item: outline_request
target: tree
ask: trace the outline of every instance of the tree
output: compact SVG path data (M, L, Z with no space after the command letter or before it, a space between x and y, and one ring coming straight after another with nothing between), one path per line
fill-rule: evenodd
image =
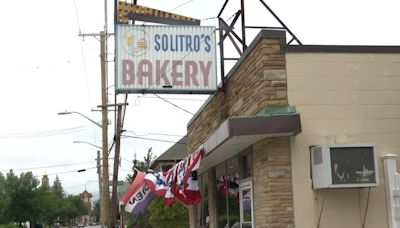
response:
M69 224L74 219L78 217L83 215L88 214L86 207L85 207L83 202L78 195L69 195L61 199L56 196L55 196L57 200L54 201L59 203L57 203L57 205L56 214L52 215L54 217L49 217L50 221L55 221L56 218Z
M173 203L172 207L168 207L164 202L163 197L156 197L151 203L148 208L150 214L149 218L150 224L154 227L171 227L182 228L189 227L188 220L189 219L188 214L188 210L185 206L178 202Z
M128 174L126 178L126 180L130 182L131 183L134 179L136 175L136 170L142 171L143 172L147 172L150 168L151 165L154 161L156 157L153 153L152 150L152 148L150 148L147 153L145 157L144 156L143 161L138 160L135 152L134 157L132 170L133 172L133 174Z
M58 175L57 174L55 181L53 182L53 186L51 188L52 192L54 192L59 198L63 198L64 196L64 191L60 180L59 179Z
M33 225L38 223L43 224L51 224L58 218L65 218L65 221L69 221L72 219L82 215L87 214L87 210L79 196L72 196L64 197L63 190L59 178L57 177L55 182L51 189L46 186L39 186L40 181L33 176L31 172L22 173L18 177L12 170L5 176L0 172L0 224L9 224L13 222L21 223L28 221Z
M9 198L9 201L6 206L5 215L12 221L21 223L27 221L35 221L39 213L36 208L34 202L36 195L36 190L39 184L38 180L34 178L31 172L21 173L19 177L15 175L13 171L10 171L7 175L4 188Z
M37 191L37 196L34 200L34 201L37 206L39 212L38 220L42 223L51 224L55 221L56 221L60 213L60 208L61 208L63 204L62 203L63 199L58 197L54 192L50 191L50 188L47 186L41 186Z
M96 221L98 221L99 223L100 218L99 220L100 216L100 200L97 200L94 205L93 213L96 217Z
M9 198L6 193L5 187L6 183L5 182L6 180L3 174L0 171L0 224L5 224L10 222L10 220L8 216L7 217L5 212L7 207L7 206L9 203Z

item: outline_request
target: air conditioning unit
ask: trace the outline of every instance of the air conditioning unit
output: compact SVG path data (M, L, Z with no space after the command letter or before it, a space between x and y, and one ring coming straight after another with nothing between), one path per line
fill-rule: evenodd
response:
M375 145L371 144L330 144L326 145L311 147L311 171L313 187L315 189L328 188L348 188L371 187L375 187L379 185L379 180L377 160L375 149Z

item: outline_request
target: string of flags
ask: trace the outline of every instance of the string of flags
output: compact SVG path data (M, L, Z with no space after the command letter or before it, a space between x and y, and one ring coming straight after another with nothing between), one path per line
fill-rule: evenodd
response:
M201 202L201 195L198 183L198 168L199 170L201 160L204 154L204 147L202 146L187 157L176 164L172 168L165 172L160 172L150 171L146 173L138 171L134 180L128 190L124 193L120 199L120 204L125 205L125 211L137 215L143 212L151 202L155 196L164 196L164 201L170 208L175 200L176 199L187 205L197 204Z

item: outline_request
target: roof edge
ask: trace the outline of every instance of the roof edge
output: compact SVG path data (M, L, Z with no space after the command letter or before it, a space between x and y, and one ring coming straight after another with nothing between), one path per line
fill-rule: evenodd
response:
M400 53L400 46L392 46L360 45L289 45L285 48L287 53L301 53L305 52L320 53Z

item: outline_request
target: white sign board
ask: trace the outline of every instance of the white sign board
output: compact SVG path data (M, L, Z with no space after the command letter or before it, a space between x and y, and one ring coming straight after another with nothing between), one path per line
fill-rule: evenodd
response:
M217 75L216 58L215 27L203 26L154 26L124 25L116 24L116 76L115 87L117 93L141 93L145 92L158 93L214 93L217 89Z

